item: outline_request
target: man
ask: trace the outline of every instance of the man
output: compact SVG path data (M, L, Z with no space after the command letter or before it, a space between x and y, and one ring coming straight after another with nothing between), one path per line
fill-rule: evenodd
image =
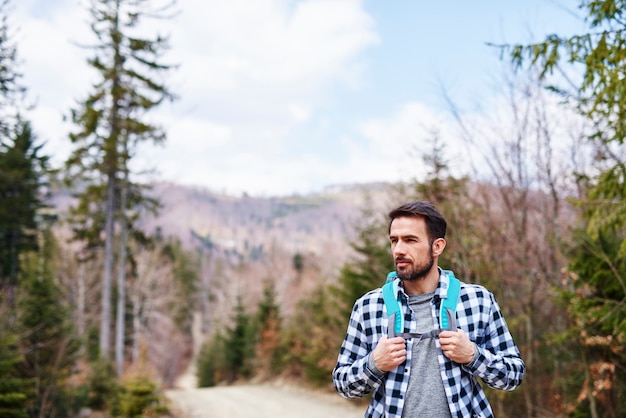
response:
M398 288L404 330L400 336L388 337L389 321L381 288L370 291L355 302L350 319L347 334L342 345L333 374L335 388L343 397L356 398L374 392L364 417L493 417L493 412L477 379L481 379L493 389L512 390L519 386L525 373L525 365L514 342L493 294L483 286L461 283L455 317L450 320L458 329L440 330L440 306L449 289L450 277L438 267L438 259L445 247L446 220L430 203L417 201L401 205L389 213L389 237L397 275L400 281Z

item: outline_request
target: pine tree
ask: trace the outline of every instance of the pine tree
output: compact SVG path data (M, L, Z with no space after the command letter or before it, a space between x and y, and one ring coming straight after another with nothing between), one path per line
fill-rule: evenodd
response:
M225 353L225 365L229 373L228 380L232 382L240 378L249 378L253 371L252 362L254 355L254 349L256 342L254 324L251 316L247 313L241 296L238 296L236 304L234 308L233 325L225 332L225 343L224 347Z
M0 147L0 282L8 304L12 306L19 275L21 254L37 249L36 228L35 220L38 211L44 206L40 198L40 189L44 183L43 179L47 166L47 157L41 155L41 145L36 145L30 126L27 122L22 122L16 126L6 146Z
M0 416L10 418L28 418L27 409L28 401L32 394L32 383L27 379L20 377L17 372L18 366L22 363L23 359L17 343L18 338L10 329L6 321L2 320L2 324L0 324Z
M280 308L277 303L276 298L276 291L273 279L266 279L264 284L263 293L263 297L259 304L256 317L258 325L259 333L256 356L258 372L270 375L278 373L281 359L281 344L280 340L281 326Z
M163 51L167 49L167 39L160 36L151 39L135 36L140 20L147 15L164 16L168 7L158 7L151 0L91 0L90 10L92 19L91 28L98 42L90 48L95 52L88 64L99 73L100 79L94 86L93 92L72 111L72 120L79 129L69 137L76 146L67 163L70 178L81 180L84 187L78 197L79 201L72 214L76 238L86 241L87 245L104 248L104 268L102 280L100 335L100 355L107 360L111 344L111 303L115 248L126 248L125 238L115 246L116 224L122 224L124 232L123 237L140 237L139 231L133 226L140 209L155 211L159 203L146 195L146 187L132 181L129 163L136 152L138 144L150 141L158 144L166 139L162 127L146 122L145 114L174 97L159 78L171 66L158 63ZM118 303L117 314L123 317L124 301ZM122 362L119 351L116 360L120 372ZM122 270L126 264L123 256L118 264ZM120 290L126 277L120 272ZM124 331L118 327L117 338L122 338ZM117 323L123 326L123 320ZM122 297L124 292L117 292Z
M330 372L335 365L342 341L345 334L347 317L339 314L335 296L329 290L328 286L319 286L298 304L295 315L291 318L284 334L285 341L284 345L290 347L286 362L292 374L303 374L311 383L321 386L327 386L331 380Z
M578 355L571 364L570 371L571 381L582 382L579 386L572 387L567 400L578 413L593 416L621 416L626 414L626 370L619 366L626 363L626 354L623 349L623 345L626 341L626 310L624 306L626 299L626 258L622 252L624 244L623 232L612 230L600 230L591 235L589 229L578 229L570 249L569 274L569 286L559 292L571 321L571 325L568 334L568 342Z
M67 416L70 412L72 394L69 389L67 380L71 374L78 350L78 343L74 336L69 310L54 279L54 254L56 250L56 242L48 226L43 223L39 226L40 250L27 254L17 299L17 325L21 331L19 343L24 359L19 368L21 377L31 379L34 383L35 394L29 403L29 415L34 416Z

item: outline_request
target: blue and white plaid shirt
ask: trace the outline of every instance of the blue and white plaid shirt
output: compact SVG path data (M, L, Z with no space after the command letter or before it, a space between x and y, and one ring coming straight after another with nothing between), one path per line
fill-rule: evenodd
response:
M505 390L513 390L520 385L525 373L525 365L515 344L498 305L492 293L482 286L462 283L456 314L458 328L462 329L477 346L477 354L469 365L458 364L444 356L437 337L436 342L440 372L452 417L493 417L493 413L483 390L477 381L480 377L489 387ZM401 418L409 377L413 338L407 339L407 361L380 378L368 366L368 360L380 338L387 333L387 315L381 287L367 293L355 302L350 319L347 334L342 345L333 374L334 385L341 396L348 398L358 398L375 391L364 417ZM447 274L440 274L440 280L431 304L433 327L439 329L439 314L441 299L446 297L449 281ZM408 297L400 285L405 332L416 332L414 315L408 305Z

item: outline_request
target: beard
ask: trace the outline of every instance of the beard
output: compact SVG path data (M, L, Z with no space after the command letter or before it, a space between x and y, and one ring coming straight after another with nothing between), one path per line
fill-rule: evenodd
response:
M425 279L427 275L431 270L434 265L434 257L431 251L428 259L426 262L418 264L414 264L402 271L396 271L398 278L402 281L416 281Z

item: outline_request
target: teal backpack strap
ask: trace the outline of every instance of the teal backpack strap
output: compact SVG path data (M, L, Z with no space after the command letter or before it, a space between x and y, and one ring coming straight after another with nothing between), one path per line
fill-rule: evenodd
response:
M456 310L460 293L461 284L454 274L451 270L442 270L447 275L449 283L448 286L447 297L442 300L440 311L440 325L441 329L451 329L456 330Z
M389 324L388 335L390 338L403 332L404 325L403 323L404 319L401 310L401 306L399 300L398 288L399 280L396 275L396 271L388 273L386 284L382 286L382 292L389 320Z

